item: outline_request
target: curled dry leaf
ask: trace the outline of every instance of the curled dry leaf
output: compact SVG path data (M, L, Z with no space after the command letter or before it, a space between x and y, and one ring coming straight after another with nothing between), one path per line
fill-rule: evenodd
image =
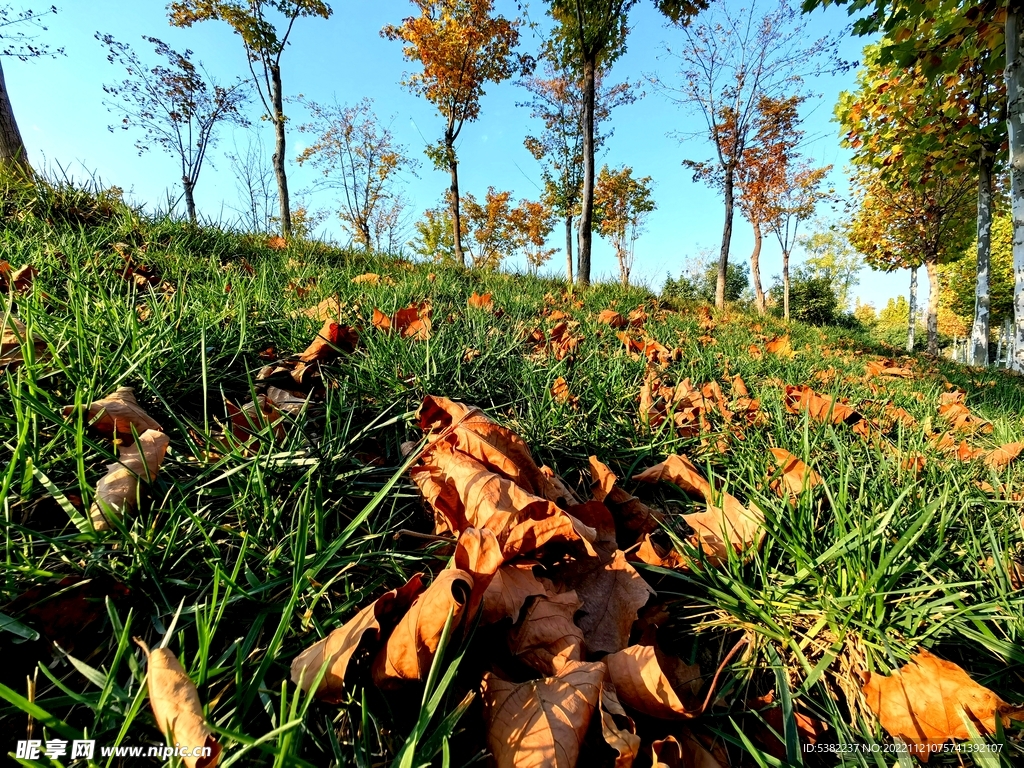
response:
M273 427L273 434L275 438L280 439L286 436L281 414L272 402L264 395L258 395L256 401L251 401L245 404L240 408L230 401L225 401L225 406L231 426L231 433L234 438L243 448L249 446L259 433L269 426ZM222 436L219 440L225 448L230 449L231 445L229 441Z
M627 319L622 315L616 311L611 309L604 309L599 314L597 319L598 323L608 325L614 329L623 328L627 325Z
M630 555L630 559L659 567L671 569L685 569L689 567L687 559L670 547L666 547L654 540L650 534L646 534L641 541L639 547Z
M573 617L582 605L574 590L552 595L542 595L530 598L521 620L508 634L507 640L510 651L523 662L546 675L555 675L555 657L565 660L582 661L584 636L582 631L573 621Z
M192 747L208 747L211 753L205 757L184 756L182 760L188 768L213 768L219 764L221 747L206 724L197 689L182 667L175 654L165 648L150 649L144 642L136 638L135 641L147 655L147 676L149 697L155 720L169 743Z
M404 681L426 679L450 612L454 626L458 626L473 591L473 577L467 572L460 569L444 569L423 592L414 599L407 613L400 619L374 660L372 670L374 683L381 688L396 688Z
M990 690L978 684L958 665L939 658L924 649L911 658L907 665L887 676L866 672L862 692L869 708L878 718L882 726L892 737L902 739L922 761L927 762L930 754L951 739L968 739L969 733L961 717L962 711L983 737L996 733L996 717L1006 726L1011 719L1024 720L1024 708L1011 706Z
M12 270L8 262L4 261L0 263L0 289L20 294L24 294L31 290L35 278L39 273L38 269L28 264L24 264L17 270Z
M315 338L303 353L298 356L299 361L306 364L325 361L338 356L339 352L352 353L358 343L358 333L351 327L339 324L331 320L326 320Z
M350 282L354 284L365 284L376 285L381 282L381 276L376 273L365 273L352 278Z
M725 768L731 764L724 749L720 743L712 752L688 729L683 728L679 739L671 735L666 738L654 741L651 746L651 768Z
M786 359L791 359L795 356L795 352L792 347L790 336L787 334L782 336L776 337L766 342L765 349L768 353Z
M343 699L343 688L350 661L362 644L373 653L382 641L387 638L399 620L408 610L413 601L424 589L423 574L417 573L402 587L392 590L365 607L341 627L306 649L293 660L291 666L291 681L307 692L323 666L327 665L325 674L315 692L317 698L330 703L340 703Z
M635 725L622 706L618 699L614 689L607 677L602 688L600 706L602 734L605 741L616 753L614 768L631 768L640 751L642 740L637 734Z
M805 490L813 488L822 482L820 475L787 450L780 448L772 448L771 453L778 470L771 475L771 488L781 496L786 497L796 498Z
M8 315L0 337L0 371L9 366L16 366L25 361L22 349L22 344L27 343L30 339L26 326L22 322L12 315ZM41 338L33 334L31 340L37 359L46 354L46 344ZM0 310L0 318L5 316Z
M119 387L115 392L87 406L86 420L93 429L102 435L119 439L124 443L131 443L134 439L133 432L142 433L149 430L161 431L161 426L156 422L139 406L132 387ZM74 413L74 406L66 406L63 410L63 414L66 418Z
M914 375L913 370L908 367L900 366L896 361L889 359L869 361L865 367L865 374L866 378L885 377L908 378L913 378Z
M969 433L991 433L993 429L992 424L981 418L974 415L964 403L965 392L957 391L944 393L940 396L939 416L949 423L951 430Z
M694 547L702 549L711 565L719 565L727 561L730 548L738 554L760 545L764 537L764 515L756 506L746 507L730 494L715 492L709 483L685 456L672 455L665 461L634 476L633 480L652 483L666 481L676 485L688 493L703 498L707 506L705 511L682 515L683 519L694 531L689 540Z
M552 385L551 392L555 401L561 404L567 404L574 408L578 408L579 402L578 396L572 394L566 381L563 377L557 377Z
M391 327L404 338L410 338L421 341L431 339L431 317L432 311L429 303L424 302L396 311L391 321Z
M620 542L625 546L627 541L621 537L623 527L633 534L632 538L657 530L661 514L646 505L620 487L614 473L594 455L589 460L592 479L591 490L595 500L605 504L615 520Z
M467 303L468 307L483 310L489 310L493 308L492 294L490 293L480 294L475 292L468 298Z
M1024 448L1024 443L1018 442L1012 442L1003 445L986 454L985 459L985 463L990 467L994 469L1003 469L1018 457Z
M109 530L112 519L118 519L134 507L137 501L140 480L151 481L156 475L162 463L169 444L169 438L162 432L150 429L142 433L134 444L121 449L116 463L107 466L107 473L97 485L94 501L90 509L90 516L94 529L98 531Z
M663 719L691 719L700 715L703 709L703 700L698 696L703 683L698 665L685 665L680 661L661 656L653 646L634 645L604 657L610 680L614 686L620 701L627 706L652 717ZM663 669L662 660L669 669Z
M851 427L854 432L866 438L871 434L871 425L861 414L848 405L829 396L816 393L808 386L785 386L784 402L787 412L794 413L807 411L812 419L819 422L838 424L844 423Z
M493 532L487 529L469 528L461 533L457 542L454 558L455 567L468 573L473 578L473 589L468 602L466 613L468 620L472 621L481 606L487 590L503 562L501 548Z
M536 561L519 561L502 565L496 572L487 586L483 596L483 610L481 622L485 624L494 623L510 617L513 623L518 622L521 609L529 597L536 595L544 595L552 591L533 573Z
M606 670L604 664L566 661L554 676L519 684L501 680L491 673L484 674L482 689L484 713L487 724L487 742L496 768L574 768L592 717L599 702Z

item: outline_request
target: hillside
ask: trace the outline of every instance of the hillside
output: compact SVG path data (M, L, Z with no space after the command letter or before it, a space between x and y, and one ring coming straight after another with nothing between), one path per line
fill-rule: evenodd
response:
M652 747L663 765L833 765L843 745L894 745L892 716L880 724L871 696L881 678L926 649L1012 704L1024 703L1024 579L1021 498L1024 387L1018 376L879 349L849 332L691 305L663 306L649 293L605 284L569 294L560 281L381 259L314 243L236 234L141 216L111 194L6 181L0 193L4 271L0 459L6 542L0 632L3 731L24 739L95 739L98 746L164 743L145 698L146 658L132 638L172 650L196 685L224 765L390 765L403 750L404 765L466 765L499 739L506 765L515 765L514 733L541 764L569 765L576 739L582 765L651 765ZM379 603L374 623L349 636L350 668L326 673L334 701L319 701L292 683L293 659L389 591L417 581L454 580L414 628L420 633L393 666L426 674L441 643L428 684L379 673L374 637L400 621L410 586ZM123 456L147 439L133 408L86 409L122 387L132 387L139 406L170 440L157 476L119 496L124 516L89 512L115 452L107 416L126 413L115 434ZM455 546L452 520L483 520L486 505L519 514L521 540L500 539L500 563L549 591L521 598L512 612L468 620L497 568L487 536ZM965 725L942 713L961 734L930 765L1015 765L1024 759L1019 721L996 729L991 704L974 721L1002 751L970 754ZM578 696L532 710L520 682L573 675ZM678 701L640 704L623 677L650 675L652 663ZM740 539L718 544L702 496L732 515ZM894 755L846 750L847 764L892 765ZM612 656L620 662L613 692L596 702ZM525 628L546 605L557 631ZM170 759L111 759L110 765L172 765Z

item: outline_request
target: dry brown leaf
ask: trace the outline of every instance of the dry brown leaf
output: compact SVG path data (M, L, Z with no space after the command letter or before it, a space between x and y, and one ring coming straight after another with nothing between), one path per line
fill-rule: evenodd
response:
M604 664L566 661L555 676L520 684L501 680L491 673L484 674L482 689L484 715L487 725L487 744L496 768L575 768L581 746L600 698L606 670Z
M974 415L962 401L963 392L945 393L942 398L950 394L957 394L960 398L941 403L938 410L940 416L948 422L952 430L973 433L981 432L987 434L992 432L993 428L991 424L983 419Z
M226 401L225 405L231 426L231 432L234 438L243 448L249 446L256 436L265 429L268 425L273 427L273 436L278 439L285 437L285 430L281 414L274 405L265 395L258 395L256 401L250 401L240 408L230 401ZM231 443L222 437L218 439L227 449L231 449Z
M276 235L269 237L266 242L267 247L273 250L283 250L287 248L287 242L283 237Z
M582 660L584 637L583 631L573 622L573 615L583 606L574 590L552 595L541 595L530 598L520 622L510 631L507 637L509 650L522 661L545 675L555 675L554 657L575 661Z
M763 513L755 506L746 507L730 494L716 492L690 461L684 456L672 455L664 462L635 475L633 480L652 483L660 481L671 482L688 493L702 497L706 504L706 510L682 515L683 519L696 532L687 539L696 548L702 549L711 565L720 565L727 561L730 548L739 555L759 545L765 536Z
M454 558L455 567L469 574L473 580L473 589L466 607L467 621L472 621L481 607L488 587L503 563L503 557L501 548L493 532L487 529L470 528L460 533L456 546Z
M363 284L378 285L381 281L381 276L376 273L365 273L352 278L350 282L354 284Z
M634 328L643 326L648 321L648 314L643 305L641 305L632 310L627 314L627 318L629 326Z
M314 306L309 308L292 313L291 317L307 317L316 321L323 322L328 321L339 322L341 314L341 303L337 297L328 297Z
M0 338L0 370L10 366L16 366L24 362L24 358L21 345L30 341L27 328L20 320L12 315L7 315L7 323L3 328ZM46 354L46 345L41 338L33 334L31 340L37 360ZM0 317L4 316L0 310Z
M567 404L574 408L578 408L579 400L577 396L572 394L564 377L557 377L552 385L551 392L555 401L562 404Z
M814 421L837 424L844 423L851 427L854 432L866 438L871 434L871 425L861 414L848 405L829 396L816 393L809 387L790 386L785 386L784 403L788 412L793 413L808 412Z
M343 699L343 689L348 666L353 656L365 640L372 654L381 641L386 639L402 616L407 612L414 599L424 590L423 574L417 573L404 586L390 591L359 611L352 619L303 651L291 663L291 681L307 692L322 667L327 664L326 672L315 692L317 698L330 703L340 703Z
M597 323L604 324L616 329L625 327L628 320L615 310L609 309L604 309L598 314Z
M655 740L651 746L651 768L725 768L730 765L727 754L720 744L713 754L688 728L683 729L679 739L671 735L664 739Z
M774 692L747 701L747 710L757 711L767 723L770 729L758 721L753 728L753 737L767 748L768 752L781 761L785 763L787 755L785 743L778 738L785 735L784 711L778 706L771 706L774 702ZM828 725L822 721L799 712L794 712L793 717L802 744L815 744L828 734Z
M473 592L473 577L464 570L448 568L442 571L426 589L414 599L407 613L399 621L374 660L372 670L374 682L380 688L396 688L404 681L426 679L448 617L452 614L453 627L458 625Z
M150 429L142 433L134 444L121 449L116 463L107 466L107 473L97 485L94 501L90 509L90 517L95 530L103 531L111 528L111 519L119 519L136 505L140 479L150 481L155 477L162 463L169 444L169 438L162 432Z
M746 385L741 376L737 375L732 378L731 391L734 398L742 398L749 397L750 393Z
M358 343L358 335L355 329L345 325L341 325L331 320L326 320L315 338L307 348L298 357L299 361L308 365L314 362L323 362L337 357L340 352L352 353Z
M221 752L221 747L206 724L197 689L182 667L175 654L165 648L151 649L136 637L135 641L147 655L147 677L149 697L155 720L169 743L192 747L206 747L210 749L209 757L184 756L182 759L187 768L213 768L218 765Z
M134 440L133 431L140 433L150 430L161 431L162 427L149 416L138 404L132 387L119 387L114 393L92 403L87 409L85 419L92 428L102 435L122 440L122 444L130 443ZM74 413L74 406L66 406L63 410L63 416L68 417Z
M429 303L423 302L396 311L391 321L391 328L405 338L410 338L420 341L431 339L431 319L432 311Z
M790 336L787 334L769 340L765 345L765 351L776 356L787 359L791 359L795 356L795 352L792 347L791 343Z
M914 374L910 367L900 366L894 360L888 359L879 360L869 361L865 367L865 374L866 378L883 377L913 378Z
M702 711L703 701L698 695L703 683L698 665L686 665L659 655L653 646L634 645L604 657L604 661L608 668L608 674L622 703L652 717L663 719L689 719L699 716ZM664 658L665 665L671 667L672 681L660 664Z
M614 473L594 455L589 460L592 479L591 491L596 501L603 502L608 508L616 522L617 530L621 536L623 529L632 533L633 540L642 535L657 530L659 526L658 522L662 517L660 513L652 509L620 487ZM626 547L627 541L623 537L620 542Z
M787 450L780 448L772 448L771 453L778 469L771 476L771 488L782 497L796 498L805 490L813 488L822 482L820 475Z
M483 610L481 622L485 624L494 623L510 617L513 623L518 622L521 609L529 597L536 595L544 595L549 593L548 587L534 575L533 568L538 564L534 561L519 561L502 565L493 576L483 595Z
M631 560L669 569L687 569L689 564L686 558L678 553L675 549L664 547L652 539L651 535L647 534L642 539L639 546L630 556Z
M467 300L467 307L483 310L489 310L493 308L492 293L479 294L475 291Z
M883 728L894 738L903 740L923 762L927 762L931 751L937 750L950 739L968 739L969 733L961 718L962 711L982 736L992 736L996 730L996 716L1006 727L1011 719L1024 720L1024 708L1014 707L1005 702L990 690L978 684L959 666L921 650L903 667L887 676L866 671L862 691L868 706L878 718Z
M1010 463L1018 457L1024 448L1024 443L1018 442L1007 443L991 451L985 455L985 463L990 467L997 470L1005 468Z
M23 264L20 268L11 272L7 282L10 289L19 294L24 294L31 290L35 278L39 273L38 269L28 264Z
M602 735L605 741L616 753L614 768L631 768L640 751L642 740L636 732L636 726L624 709L618 699L614 688L606 677L601 694L600 708L602 731Z

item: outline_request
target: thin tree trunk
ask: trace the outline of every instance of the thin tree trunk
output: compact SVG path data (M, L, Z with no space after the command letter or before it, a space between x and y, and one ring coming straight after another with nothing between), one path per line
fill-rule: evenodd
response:
M195 224L197 220L196 208L194 198L194 184L187 179L183 179L184 199L185 199L187 214L191 223Z
M926 270L929 281L929 296L927 312L927 352L931 355L938 355L938 312L940 287L936 261L933 256L925 261Z
M2 66L0 66L0 164L6 167L18 167L23 170L29 169L26 149L15 118L4 76Z
M783 280L783 312L785 321L789 321L790 317L790 283L789 266L790 252L787 250L783 250L783 270L782 274Z
M976 305L970 343L971 354L970 359L974 366L987 366L989 361L990 309L990 264L992 209L992 174L994 158L983 148L978 165L977 247L976 290Z
M630 268L627 262L627 255L624 248L616 248L616 253L620 269L620 280L623 287L628 287L629 283L629 278Z
M765 314L765 297L760 279L759 264L759 260L762 244L762 234L760 222L756 221L752 223L754 234L754 249L751 255L751 270L755 293L755 302L756 308L759 314Z
M271 97L273 113L272 117L275 133L275 151L272 158L272 164L278 187L279 207L282 232L285 237L291 237L292 227L289 192L285 165L286 151L285 117L283 107L283 95L280 68L275 64L270 66L271 84Z
M1012 335L1013 370L1024 373L1024 9L1016 3L1008 3L1005 27L1005 40L1006 58L1005 77L1007 90L1009 151L1013 224L1013 243L1012 248L1015 280L1014 293L1014 331Z
M909 296L909 314L907 344L906 348L908 352L913 352L915 341L917 302L918 274L918 267L914 266L911 270L911 278Z
M725 295L728 261L732 232L734 208L734 170L730 167L725 170L724 182L725 204L725 218L720 255L719 257L716 287L715 306L720 310L725 308Z
M576 279L582 285L589 285L591 276L591 257L594 189L595 179L595 147L594 142L595 120L595 101L596 57L588 57L584 59L583 74L584 95L583 106L583 144L584 166L583 186L581 193L581 215L579 220L578 243L578 265Z
M466 259L461 240L461 225L460 194L458 178L458 162L454 146L454 140L450 136L446 138L446 148L451 179L450 193L450 204L453 232L454 254L456 261L464 267L466 266Z
M565 220L566 251L567 265L567 282L571 285L573 281L573 271L572 232L572 224L573 218L571 214L567 214Z

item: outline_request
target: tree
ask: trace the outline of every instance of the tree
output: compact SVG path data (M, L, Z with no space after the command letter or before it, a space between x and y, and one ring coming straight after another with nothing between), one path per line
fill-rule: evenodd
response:
M104 91L111 99L105 102L109 110L121 115L120 127L124 130L136 130L142 134L135 145L140 155L155 146L176 157L180 166L183 191L187 214L192 224L197 221L194 191L209 150L216 145L217 131L221 123L247 124L240 111L249 96L242 81L223 87L213 79L201 64L193 64L191 51L178 52L154 37L142 37L154 47L155 54L166 62L152 67L145 66L130 45L115 40L110 34L95 36L108 50L108 62L124 67L129 77L119 83L103 85Z
M628 29L628 14L638 0L550 0L550 12L557 25L552 36L563 65L578 74L582 81L582 132L583 176L579 215L577 281L584 286L590 283L594 194L596 163L597 90L598 70L607 70L625 52ZM655 6L674 24L685 26L697 12L707 7L707 0L654 0Z
M634 178L632 168L627 166L615 171L609 170L608 166L604 164L598 176L594 194L595 215L593 220L596 231L610 241L615 251L620 270L620 279L623 286L627 286L634 259L634 246L647 217L656 207L652 197L651 177Z
M483 202L478 202L472 194L466 194L462 200L464 213L462 235L470 244L468 250L474 268L497 269L503 262L519 253L525 256L529 270L534 271L550 257L554 250L544 248L545 242L553 227L553 221L550 210L542 203L522 199L516 207L512 207L511 191L498 191L491 186L487 191Z
M455 263L454 234L450 204L446 201L440 205L425 211L422 219L413 224L416 235L408 244L412 251L425 260L443 263Z
M296 22L301 17L329 18L333 10L324 0L173 0L168 7L171 25L190 28L195 23L211 20L220 20L228 24L243 42L252 79L265 111L266 119L274 126L275 146L272 163L277 183L281 225L284 236L289 237L292 231L290 200L286 168L286 120L281 70L281 60ZM272 13L282 17L277 24L268 17Z
M752 143L744 152L744 156L737 168L736 181L739 208L752 227L754 234L754 248L751 255L751 271L755 294L755 305L760 315L765 313L765 295L761 285L759 261L763 238L763 226L771 225L780 212L779 206L789 180L788 167L795 158L795 150L803 135L796 127L799 121L797 109L803 98L799 96L775 99L766 96L759 99L755 121L756 129Z
M556 249L545 248L547 239L553 230L555 221L555 212L547 201L532 201L524 199L510 214L510 225L517 236L518 246L526 258L528 270L535 275L540 267L550 259Z
M313 118L299 130L315 136L312 143L296 158L299 164L309 163L323 175L321 186L341 193L339 216L343 225L363 248L369 249L379 242L383 231L388 228L394 215L401 213L393 209L399 198L394 186L398 175L412 164L403 146L397 142L389 126L382 125L374 114L371 99L365 98L353 106L324 105L305 99L301 100Z
M405 59L420 63L422 70L406 76L403 84L432 103L445 121L442 140L427 149L426 153L437 169L447 169L452 179L448 199L451 208L455 259L465 265L461 234L458 162L455 144L465 124L476 120L480 113L480 101L487 83L499 83L519 72L528 73L531 59L513 53L519 41L519 23L493 13L493 0L412 0L420 15L404 19L401 25L388 25L381 32L386 38L403 42Z
M538 135L528 135L524 141L525 148L542 164L545 201L564 222L568 281L573 282L573 221L580 209L584 175L583 128L584 89L582 79L561 64L551 45L547 45L542 55L543 76L531 76L518 83L530 92L531 100L516 105L530 109L531 118L542 120L544 128ZM594 143L596 152L612 133L602 134L601 126L610 116L611 110L618 106L632 103L636 98L634 89L629 82L606 86L604 82L604 69L598 68L595 77Z
M764 2L753 1L745 7L730 3L718 3L697 23L684 28L684 39L680 48L668 52L679 61L678 85L673 86L656 79L655 84L672 101L700 114L705 124L705 132L679 135L682 140L703 135L712 145L715 153L710 161L686 163L696 171L695 177L723 190L725 213L720 253L716 306L724 308L726 274L733 228L736 176L756 128L757 108L763 97L775 99L799 93L803 78L817 74L837 71L847 66L837 58L837 40L831 37L809 38L806 23L799 21L799 12L791 6L789 0L779 0L768 10L763 10Z
M715 299L718 269L716 255L709 250L701 252L700 256L688 260L686 268L678 279L668 276L662 290L662 296L668 298L676 298L689 301L700 301L712 304ZM750 285L747 265L743 264L730 263L727 270L726 291L726 299L731 302L740 300Z
M849 305L851 291L859 282L858 275L864 265L860 255L850 244L845 230L835 225L831 225L818 221L812 233L800 236L797 241L807 254L802 268L813 277L825 278L834 287L839 310L845 311Z
M267 161L263 144L259 137L251 131L247 131L247 141L244 153L235 142L234 151L226 154L243 208L235 209L240 215L242 224L254 233L269 233L274 218L273 210L276 205L276 186L272 167Z
M975 179L968 173L954 174L938 173L918 178L897 177L882 174L879 170L864 168L852 179L859 206L852 221L849 235L850 243L863 254L872 268L888 271L903 267L912 269L912 295L916 286L916 267L922 264L926 267L930 289L927 317L927 352L938 354L938 305L940 292L938 265L963 250L970 238L970 221ZM911 316L915 309L912 299ZM913 343L911 334L907 346Z
M827 277L816 273L810 269L799 267L794 271L789 289L793 317L803 322L818 325L834 325L840 320L841 309L834 283ZM781 300L784 289L783 281L779 280L773 285L772 292L775 298L774 304L776 313L783 304Z
M35 42L38 34L28 30L46 31L43 21L45 15L58 13L54 5L42 11L27 9L16 13L10 5L0 5L0 63L3 57L13 57L23 61L42 56L55 56L63 54L63 47L52 51L48 46ZM26 148L15 118L1 63L0 64L0 165L22 171L30 171Z

